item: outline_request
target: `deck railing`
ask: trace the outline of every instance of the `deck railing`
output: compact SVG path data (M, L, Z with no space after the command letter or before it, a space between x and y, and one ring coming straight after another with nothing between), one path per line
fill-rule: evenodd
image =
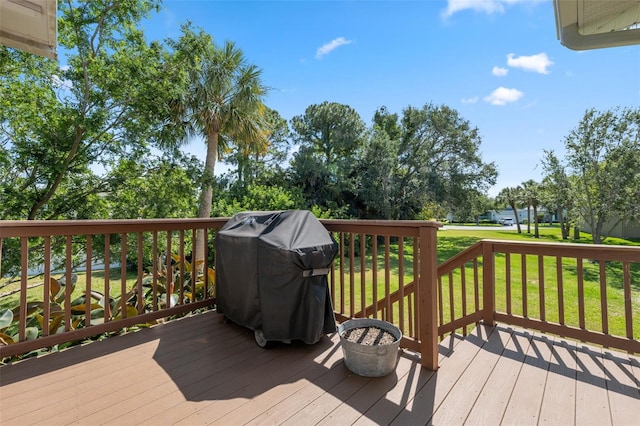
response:
M7 357L47 347L58 345L153 322L160 319L215 305L215 289L211 263L205 268L187 260L191 243L200 229L206 232L209 238L225 223L226 219L160 219L156 220L46 221L0 221L0 314L0 340L0 357ZM84 282L75 282L77 270L85 271ZM96 264L100 264L100 278L95 277ZM133 263L136 269L127 271Z
M635 247L558 243L541 243L483 240L438 266L438 333L442 336L455 330L466 332L466 327L482 321L492 326L497 321L635 353L640 352L640 301L637 296L640 289L640 248Z
M325 227L334 234L340 248L330 274L329 284L336 314L339 321L350 318L365 317L379 318L395 324L404 333L400 346L421 352L421 365L431 369L437 369L438 341L436 317L437 229L441 226L438 222L422 221L376 221L322 220Z
M404 335L400 346L420 352L423 367L437 369L437 340L452 332L466 333L468 328L481 321L490 324L498 321L633 352L640 352L640 300L635 296L640 286L640 248L613 246L495 241L484 240L439 265L437 261L437 223L425 221L385 221L321 220L337 240L340 248L329 275L329 285L338 322L353 317L379 317L398 326ZM215 305L215 277L213 272L198 274L199 267L188 259L197 230L206 230L210 242L227 219L208 220L192 219L77 221L0 221L0 284L7 285L9 272L15 272L16 280L0 291L0 340L15 339L16 343L0 346L0 357L7 357L50 346L63 344ZM13 300L17 306L12 313L11 336L1 335L7 319L1 316L7 307L5 300ZM69 286L79 266L86 272L84 281ZM43 268L34 278L30 259L35 259ZM105 270L97 276L94 265L98 258ZM134 271L119 267L136 264ZM5 297L12 287L13 299ZM213 253L206 252L206 258L213 259ZM210 259L207 268L214 268Z

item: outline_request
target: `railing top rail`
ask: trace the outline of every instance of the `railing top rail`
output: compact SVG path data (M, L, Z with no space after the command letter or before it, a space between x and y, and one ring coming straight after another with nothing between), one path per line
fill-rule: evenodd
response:
M623 260L635 262L640 262L640 247L636 246L627 246L596 244L564 243L562 242L537 242L497 240L485 239L480 241L483 244L491 244L494 252L504 252L570 257L579 257L606 260Z
M413 237L418 237L421 228L430 228L436 230L443 225L439 222L431 221L393 220L355 220L333 219L320 219L321 223L330 231L343 232L351 232L375 235L404 236Z
M436 221L418 220L372 220L350 219L320 219L321 222L326 225L344 225L367 226L405 227L428 227L439 228L443 226L442 223Z
M450 272L462 265L478 257L482 254L482 242L480 241L441 263L438 267L438 274L445 274Z
M172 230L182 230L200 228L221 228L230 218L212 218L208 219L192 218L175 218L173 219L115 219L93 220L8 220L0 221L0 237L28 237L64 235L95 234ZM372 234L407 236L417 236L420 228L426 227L436 229L443 225L434 221L390 220L362 220L322 219L321 223L330 231L362 232Z
M229 218L212 218L208 219L194 218L177 218L173 219L132 219L124 220L116 219L94 220L20 220L0 221L0 237L29 237L63 235L96 234L171 230L181 230L203 228L219 228L227 222Z

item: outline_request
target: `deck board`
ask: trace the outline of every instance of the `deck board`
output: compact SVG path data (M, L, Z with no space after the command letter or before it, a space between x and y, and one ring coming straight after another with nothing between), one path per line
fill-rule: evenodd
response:
M564 425L575 424L576 390L576 372L575 345L560 339L554 339L554 343L551 347L552 355L550 362L540 414L539 420L541 424Z
M577 370L576 399L576 424L611 425L611 419L609 402L605 377L603 369L602 353L601 348L589 347L585 345L579 345L576 355Z
M603 357L604 372L607 377L607 385L610 407L610 411L613 424L637 424L640 414L640 397L638 393L639 387L632 370L632 364L627 355L618 353L605 349Z
M471 362L472 368L467 368L452 388L450 392L460 396L456 398L446 398L439 407L437 411L433 416L431 420L433 424L460 425L464 423L468 415L473 408L477 399L489 377L499 360L505 346L505 341L510 340L510 334L496 329L490 335L485 343L483 340L482 347Z
M544 394L546 381L551 358L550 341L544 336L533 333L527 353L516 381L513 390L503 417L503 422L515 424L538 424L540 409Z
M311 425L452 424L634 424L640 416L640 361L637 357L501 325L494 327L479 326L464 337L453 335L444 340L439 347L440 370L432 372L420 367L418 354L403 349L395 372L381 379L356 376L344 366L338 336L324 336L316 346L301 343L277 344L267 351L256 346L251 331L232 324L224 324L217 313L209 312L83 346L0 367L0 425L45 424L49 425L94 424L128 425L269 424Z
M394 420L391 424L412 424L418 419L424 420L425 423L429 421L464 371L469 366L488 337L486 333L491 333L493 329L479 326L465 338L465 344L458 346L448 361L447 368L440 369L414 396Z
M507 340L499 360L491 373L466 420L466 424L482 426L500 424L521 369L528 349L530 345L530 335L516 332L512 329L497 329L501 339ZM486 407L493 407L488 411Z

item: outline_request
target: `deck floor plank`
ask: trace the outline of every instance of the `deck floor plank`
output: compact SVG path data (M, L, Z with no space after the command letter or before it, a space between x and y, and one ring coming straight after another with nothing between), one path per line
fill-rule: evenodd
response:
M267 412L281 402L288 400L302 392L304 388L311 386L315 383L331 383L332 378L336 377L335 371L342 377L344 376L342 357L339 351L333 351L331 355L328 359L322 353L315 357L308 367L289 379L285 383L274 386L267 391L247 401L233 410L213 420L212 424L226 425L235 424L246 424L253 421L262 414ZM330 376L329 380L321 381L324 375Z
M416 392L424 386L436 373L420 367L418 355L410 368L398 382L394 388L387 392L385 396L359 417L354 423L356 426L389 424L403 409ZM458 336L449 335L440 343L439 364L440 368L444 368L449 363L448 359L452 354L455 347L463 340Z
M310 403L318 398L329 389L333 388L344 379L347 374L346 368L338 351L334 351L333 356L340 357L340 361L333 364L327 372L316 380L309 382L294 394L287 397L247 422L248 425L277 424L285 421L300 411L305 409Z
M394 374L379 378L364 378L351 373L344 365L337 335L329 335L316 345L280 344L267 351L256 346L251 330L223 323L220 315L210 312L48 355L0 367L0 423L4 426L36 424L59 425L78 424L140 425L207 424L375 425L398 424L532 424L621 425L636 424L640 414L640 362L638 357L581 344L567 343L522 329L503 326L491 327L479 326L466 337L452 335L439 345L440 368L436 373L420 367L418 354L404 350Z
M561 425L575 424L576 389L576 363L575 352L576 348L574 344L555 337L555 343L551 346L552 352L545 390L540 411L539 420L540 424Z
M305 425L316 424L320 422L344 401L348 399L354 394L373 380L372 378L359 376L346 370L344 379L330 389L314 400L302 410L299 411L281 424L286 425Z
M606 349L603 352L603 363L609 399L611 416L613 424L637 424L640 417L640 395L638 392L639 388L632 370L632 364L627 355L619 353Z
M447 363L447 368L439 369L423 387L417 390L414 397L410 399L404 408L391 423L400 425L411 424L418 422L427 423L447 396L464 371L468 368L472 361L488 338L493 329L479 326L465 338L465 344L457 347Z
M415 361L401 354L397 367L393 373L383 377L372 380L368 386L362 388L349 398L341 403L339 406L318 423L318 425L331 426L338 424L352 424L357 420L387 394L390 390L394 389L403 378L410 370Z
M514 387L503 417L503 422L521 425L537 424L539 417L540 409L544 393L550 361L552 354L550 347L551 342L547 338L536 333L532 333L530 344L523 364Z
M602 350L596 347L589 347L580 343L576 351L577 374L576 393L576 424L586 424L606 426L611 424L611 417L605 377L603 369Z
M530 344L530 334L518 332L511 329L497 330L502 336L508 334L510 338L507 342L499 360L491 373L464 424L482 426L500 424L519 374Z
M209 375L206 380L199 380L193 383L188 383L186 388L182 390L183 395L177 395L173 397L180 402L188 395L188 401L196 401L198 404L188 404L183 407L179 404L159 413L154 413L143 422L143 424L178 424L182 422L186 424L201 424L209 422L222 412L230 411L240 402L251 398L268 389L281 380L286 380L291 368L295 372L308 353L302 352L286 351L283 347L276 350L261 350L261 353L247 362L239 364L220 375ZM251 349L256 343L247 342Z
M232 336L224 336L229 345L215 350L212 341L209 349L202 349L191 351L191 356L181 356L171 360L171 368L165 363L163 369L171 374L179 375L182 384L193 384L213 376L221 376L225 371L235 369L237 365L248 361L260 353L260 349L250 350L241 350L243 339ZM166 408L159 401L172 399L181 400L179 387L168 386L164 383L154 384L147 382L141 392L123 392L118 403L118 417L111 416L112 420L106 424L120 424L134 420L143 422L146 418L144 411L139 409L140 406L150 406ZM108 405L107 407L94 413L86 418L87 422L98 421L109 416L111 409ZM197 368L190 368L190 366L202 366L207 365L207 369ZM114 401L113 396L109 400Z
M471 362L474 368L467 368L449 392L460 396L456 398L445 398L431 419L432 424L462 425L473 408L476 401L488 379L503 353L505 346L511 338L511 334L506 331L495 329L489 336L487 340ZM482 325L478 327L486 327Z

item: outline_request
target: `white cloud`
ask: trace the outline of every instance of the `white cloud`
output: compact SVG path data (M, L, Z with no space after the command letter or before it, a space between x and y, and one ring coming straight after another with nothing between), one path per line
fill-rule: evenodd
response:
M494 66L492 70L492 75L500 77L505 76L507 75L509 70L507 68L503 68L496 66Z
M505 11L505 5L519 4L534 4L548 1L546 0L447 0L447 8L444 10L442 15L446 18L451 16L457 12L469 9L479 12L483 12L487 14L502 13Z
M448 0L447 7L443 14L445 17L449 17L456 13L467 9L471 9L475 11L484 12L488 14L491 14L495 12L504 12L504 8L501 0Z
M348 40L343 37L340 37L335 39L330 42L325 44L319 48L316 53L316 58L319 59L323 56L329 53L342 45L346 45L352 43L352 40Z
M518 68L528 71L536 72L542 74L549 74L549 70L547 68L554 64L549 58L545 52L530 56L523 56L515 57L514 53L507 54L507 65L511 67Z
M478 96L474 97L463 99L460 101L464 104L474 104L478 102Z
M490 95L485 97L484 100L489 103L493 105L502 106L508 103L517 101L525 94L517 89L512 89L500 87L493 91Z

